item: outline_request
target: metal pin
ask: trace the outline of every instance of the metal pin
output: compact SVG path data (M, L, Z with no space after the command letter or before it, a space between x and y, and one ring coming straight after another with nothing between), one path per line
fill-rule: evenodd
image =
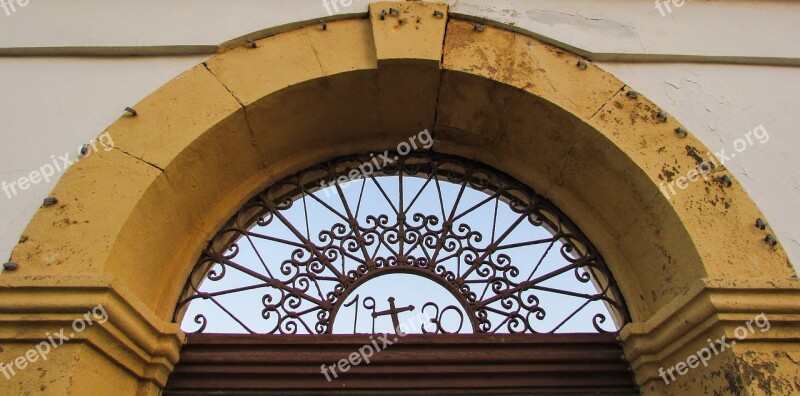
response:
M723 175L721 178L721 180L727 187L731 187L733 183L732 182L728 175Z
M626 94L626 96L632 99L637 99L638 97L638 92L634 91L628 91Z
M380 19L383 20L385 20L386 12L385 10L382 10L380 15Z
M776 238L772 235L771 234L767 234L764 240L772 246L774 247L777 246L778 242Z
M482 32L485 30L485 26L480 24L475 23L473 26L474 31L481 32Z
M688 133L688 131L683 128L679 127L675 129L675 131L679 136L683 138L687 137Z
M440 11L436 10L435 12L434 10L433 16L438 18L442 18L444 17L444 13Z
M252 39L247 39L247 43L249 44L250 48L257 48L257 43Z
M79 153L81 157L85 157L87 156L89 152L90 146L89 144L84 144L79 151Z
M668 116L663 111L659 111L656 116L661 122L667 122L668 118Z
M582 60L579 60L576 65L580 70L586 70L588 66L586 62Z
M766 228L766 224L763 219L759 218L756 221L756 227L761 230L765 230Z
M390 14L397 16L399 16L399 10L394 8L390 8L389 11Z
M43 206L46 207L54 205L58 203L58 199L54 197L48 197L43 200Z
M321 19L320 22L322 26L322 30L325 31L327 30L327 24L325 20L326 19Z
M4 263L3 266L4 270L10 271L14 271L18 269L18 264L13 262L6 262L8 263Z
M132 117L136 117L138 114L136 110L130 107L126 107L125 110L125 112L129 113Z

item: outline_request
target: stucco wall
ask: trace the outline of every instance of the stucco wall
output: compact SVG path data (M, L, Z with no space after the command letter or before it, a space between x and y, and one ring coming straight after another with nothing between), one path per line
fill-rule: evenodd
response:
M800 68L738 65L668 64L639 64L617 63L600 65L652 100L680 121L715 153L728 158L724 165L734 174L763 212L789 255L796 269L800 260L800 213L797 203L800 198L800 136L795 118L800 112ZM761 124L767 132L766 137L758 138L753 133L748 143L747 135ZM674 199L681 199L678 189Z
M467 1L453 0L453 12L509 23L603 61L600 65L662 106L715 151L721 149L737 155L725 163L757 202L797 267L800 262L800 212L795 207L800 198L800 161L795 154L800 147L794 116L800 112L800 43L800 2L778 1L692 1L662 16L651 1ZM7 16L0 8L0 55L0 95L0 137L0 181L11 182L66 154L75 159L80 146L102 132L121 112L187 68L202 61L222 43L253 32L303 20L314 20L328 15L320 0L251 0L228 3L213 1L144 1L135 3L91 1L71 2L34 0ZM26 224L56 181L41 182L11 198L0 190L0 257L8 257ZM67 53L102 53L121 49L126 53L195 53L191 56L130 57L40 57L32 55ZM734 150L735 141L760 124L770 133L768 142L755 142L739 154ZM354 0L350 7L339 6L339 13L366 13L367 0ZM735 64L662 63L667 60L749 63L762 65Z

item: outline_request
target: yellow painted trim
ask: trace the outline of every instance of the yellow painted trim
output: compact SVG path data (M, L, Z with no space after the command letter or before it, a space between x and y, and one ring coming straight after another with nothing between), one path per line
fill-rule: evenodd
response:
M668 172L683 174L697 164L688 146L703 154L707 150L693 135L681 140L672 130L680 125L673 119L661 123L654 117L659 108L645 98L630 99L625 84L589 62L585 71L575 66L580 57L524 35L490 26L480 33L469 22L434 18L433 10L448 11L445 4L414 2L371 3L371 18L330 21L325 31L315 24L258 40L258 48L237 47L213 57L176 78L136 105L138 117L123 117L108 128L116 148L97 153L70 168L52 192L60 204L39 210L13 254L20 270L1 274L0 290L6 301L0 308L0 342L31 343L50 325L61 325L86 308L107 300L114 308L111 323L78 340L92 350L69 349L85 363L74 363L76 381L63 386L72 394L85 394L92 373L81 373L82 364L107 360L131 377L121 387L135 386L139 395L156 393L177 359L182 334L171 321L176 302L193 264L207 241L246 200L275 181L332 157L391 148L427 127L435 136L434 150L469 157L506 172L549 198L576 222L601 251L625 294L634 321L620 334L644 392L681 393L689 380L667 389L658 384L657 368L696 348L696 340L729 329L748 314L766 310L781 324L781 332L744 343L717 363L751 390L760 386L741 369L744 359L755 365L776 343L797 349L800 286L782 248L771 249L753 224L761 212L737 183L726 189L713 181L699 182L669 200L660 194L658 184ZM706 378L708 370L696 370L691 379L707 381L711 389L725 389L725 381ZM401 8L401 16L379 20L377 9ZM792 379L790 359L776 376ZM25 321L27 331L14 330L17 321ZM17 380L32 381L28 370Z

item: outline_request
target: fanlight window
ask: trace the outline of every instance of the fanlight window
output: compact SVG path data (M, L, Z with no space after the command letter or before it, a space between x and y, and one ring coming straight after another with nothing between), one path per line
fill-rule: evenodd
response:
M342 158L311 169L277 183L249 201L208 244L193 270L177 308L176 317L186 332L276 334L340 334L392 332L419 333L566 333L614 332L630 319L612 275L595 248L557 208L529 188L492 169L464 159L430 153L417 153L402 157L394 155L394 162L365 177L347 179L376 159L366 155Z

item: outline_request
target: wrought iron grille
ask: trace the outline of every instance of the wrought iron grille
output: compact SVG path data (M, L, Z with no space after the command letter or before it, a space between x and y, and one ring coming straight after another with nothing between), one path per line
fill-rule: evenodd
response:
M250 200L207 245L193 269L176 310L176 318L187 332L290 334L374 333L383 329L406 333L523 333L616 332L630 317L611 273L598 252L565 215L530 188L493 169L465 159L428 152L417 152L404 156L393 153L381 156L363 155L341 158L312 168L277 183ZM389 290L398 285L406 285L402 290ZM425 294L436 288L439 294Z

